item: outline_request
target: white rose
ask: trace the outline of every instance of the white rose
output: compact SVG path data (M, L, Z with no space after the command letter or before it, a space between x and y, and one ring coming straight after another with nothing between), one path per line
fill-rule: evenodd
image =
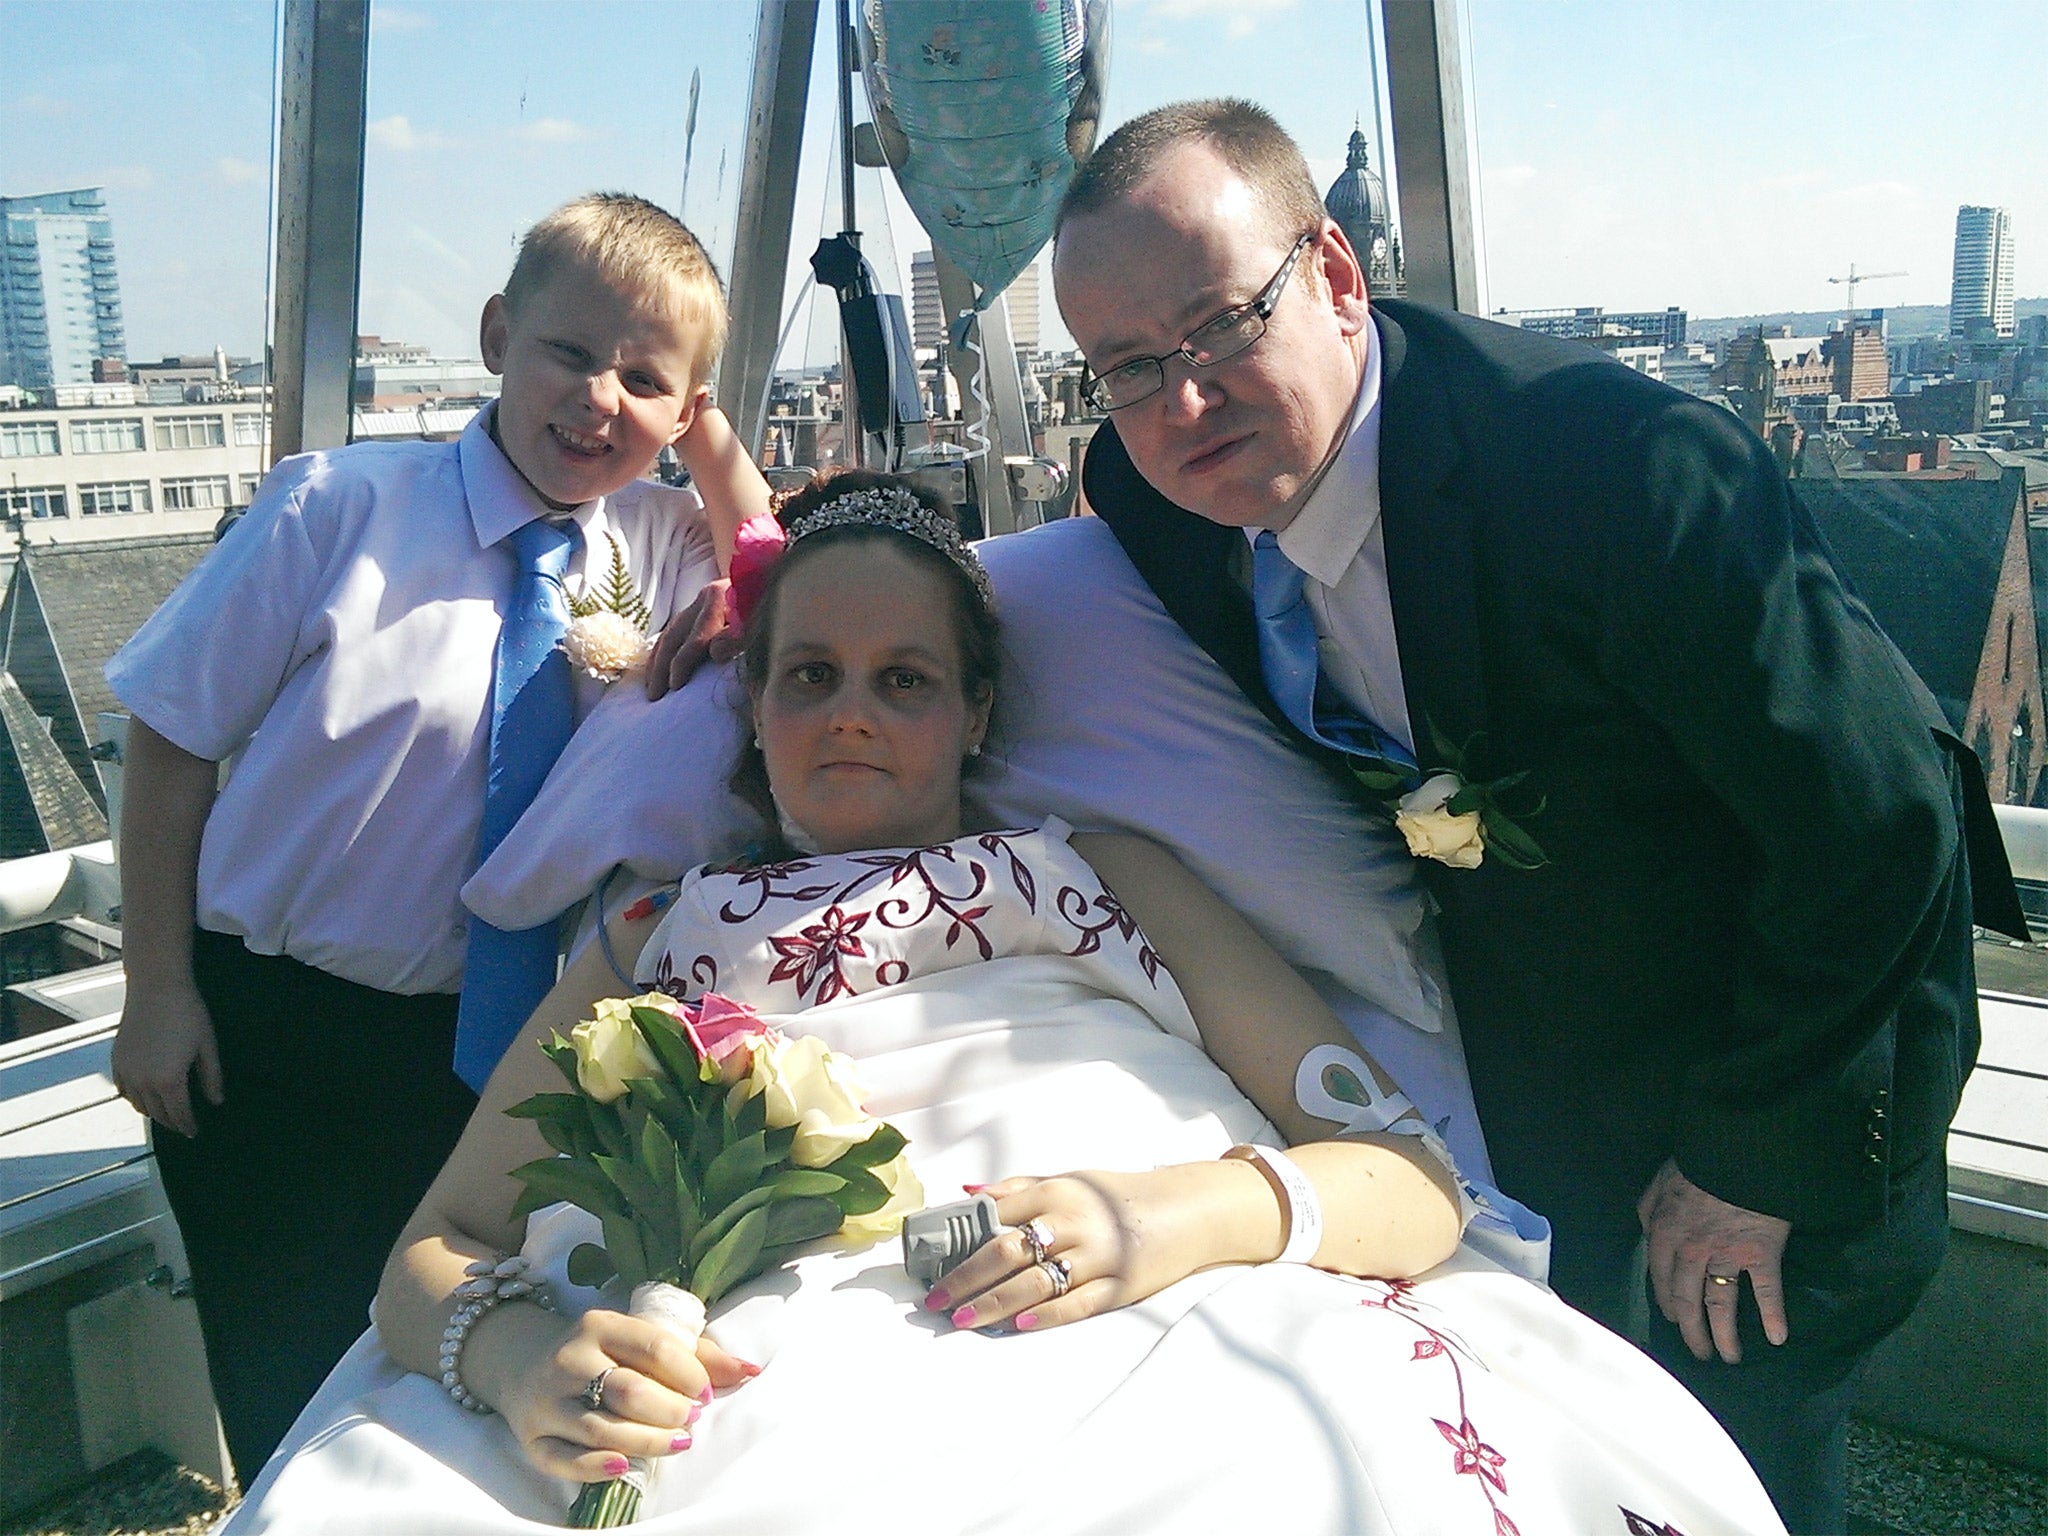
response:
M746 1091L766 1095L766 1123L770 1128L797 1127L790 1157L797 1167L824 1168L853 1146L867 1140L881 1123L862 1109L863 1089L848 1058L828 1050L822 1040L808 1036L782 1040L756 1050Z
M1485 846L1481 815L1477 810L1453 814L1445 806L1465 786L1459 775L1439 772L1399 800L1394 824L1405 835L1411 856L1434 859L1455 868L1472 869L1481 865Z
M625 1094L628 1079L659 1077L660 1068L631 1017L631 1002L616 998L597 1001L592 1018L576 1025L569 1038L576 1055L578 1081L586 1094L598 1103L610 1104Z
M645 667L654 643L629 618L607 609L573 619L562 638L562 647L571 663L596 679L609 683L625 674Z
M890 1198L884 1206L871 1213L846 1217L841 1229L842 1235L857 1240L886 1240L897 1235L906 1216L925 1207L925 1195L921 1183L910 1167L905 1154L900 1153L896 1158L871 1170L890 1192Z

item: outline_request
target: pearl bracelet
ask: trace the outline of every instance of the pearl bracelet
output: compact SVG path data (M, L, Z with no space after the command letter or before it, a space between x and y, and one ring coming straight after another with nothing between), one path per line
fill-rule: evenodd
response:
M1312 1183L1293 1161L1275 1148L1247 1143L1231 1149L1232 1154L1259 1163L1279 1190L1287 1208L1288 1226L1284 1248L1275 1262L1308 1264L1321 1245L1324 1223L1320 1200Z
M533 1266L523 1254L506 1257L480 1259L466 1267L466 1278L456 1289L457 1308L443 1332L439 1360L441 1384L462 1408L482 1415L493 1411L492 1407L469 1391L461 1376L458 1362L471 1330L486 1312L503 1302L525 1300L553 1312L554 1302L541 1284L527 1278Z

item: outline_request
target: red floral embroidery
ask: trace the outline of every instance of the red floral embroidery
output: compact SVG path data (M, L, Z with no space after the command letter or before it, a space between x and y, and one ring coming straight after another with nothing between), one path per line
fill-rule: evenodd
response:
M1668 1523L1657 1523L1624 1507L1618 1506L1626 1522L1628 1536L1684 1536L1684 1532L1677 1527Z
M1414 1297L1412 1280L1367 1282L1381 1290L1381 1295L1365 1300L1360 1304L1406 1318L1422 1331L1411 1350L1411 1363L1442 1359L1452 1368L1458 1416L1455 1426L1444 1419L1432 1417L1431 1421L1454 1450L1454 1474L1475 1476L1493 1518L1495 1536L1519 1536L1518 1528L1497 1501L1496 1494L1506 1496L1505 1454L1484 1441L1469 1416L1460 1356L1468 1353L1454 1337L1427 1322L1422 1315L1423 1304Z
M1076 929L1080 936L1074 948L1066 952L1072 957L1099 952L1105 934L1113 931L1127 943L1136 942L1138 962L1156 988L1160 959L1139 930L1135 920L1106 888L1098 887L1092 896L1072 887L1064 887L1055 901L1060 916ZM1098 911L1100 919L1091 920Z
M800 998L810 991L814 982L819 986L814 1002L820 1005L854 990L844 975L843 957L865 957L867 951L855 934L869 922L870 913L849 913L836 904L827 908L818 922L804 927L798 934L771 936L768 942L781 957L769 974L769 982L793 980Z
M1459 1475L1477 1474L1503 1493L1507 1492L1501 1471L1505 1458L1500 1452L1482 1442L1468 1419L1461 1419L1460 1425L1455 1428L1440 1419L1433 1420L1441 1434L1455 1447L1455 1470Z

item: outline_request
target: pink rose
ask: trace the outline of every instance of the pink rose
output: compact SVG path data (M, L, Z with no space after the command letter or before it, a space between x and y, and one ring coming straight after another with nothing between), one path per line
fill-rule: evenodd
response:
M681 1021L686 1035L701 1061L712 1064L720 1081L732 1084L751 1072L755 1045L780 1038L752 1008L716 993L706 993L697 1002L683 1005Z

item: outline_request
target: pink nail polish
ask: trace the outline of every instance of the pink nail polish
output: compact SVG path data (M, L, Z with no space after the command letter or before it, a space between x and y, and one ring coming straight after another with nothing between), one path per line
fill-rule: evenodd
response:
M762 1374L763 1369L762 1365L740 1360L739 1364L743 1374L748 1379L752 1379Z
M989 1187L987 1184L962 1184L963 1191L971 1195L981 1193Z
M708 1382L698 1395L698 1401L702 1404L708 1404L713 1401L715 1395L713 1386Z
M955 1327L966 1328L973 1326L976 1311L970 1306L962 1306L951 1313L950 1320Z
M699 1403L692 1406L685 1420L686 1427L695 1423L702 1414L704 1405Z
M947 1292L942 1289L935 1289L928 1294L923 1304L927 1310L938 1311L945 1311L952 1305L950 1297Z
M686 1432L679 1432L672 1437L670 1448L674 1452L679 1452L688 1449L692 1443L692 1436Z
M621 1477L630 1470L630 1464L627 1458L621 1455L613 1455L607 1459L604 1465L604 1469L607 1476L613 1478Z
M1028 1312L1018 1315L1014 1320L1014 1326L1021 1331L1027 1331L1036 1327L1039 1321L1036 1314Z

